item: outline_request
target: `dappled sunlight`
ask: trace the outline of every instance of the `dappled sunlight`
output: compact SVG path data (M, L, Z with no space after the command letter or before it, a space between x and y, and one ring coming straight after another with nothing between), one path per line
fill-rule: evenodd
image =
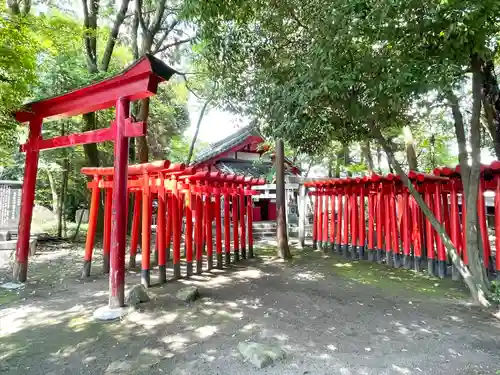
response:
M161 340L170 350L177 351L186 347L190 341L189 338L184 335L178 334L174 334L176 335L170 335L163 338Z
M409 369L405 367L401 367L394 364L391 365L392 369L393 369L399 374L405 375L409 375L412 374L412 371Z
M316 281L324 279L326 277L322 274L317 272L305 271L307 272L300 272L294 275L296 276L292 277L296 280Z
M217 327L213 325L205 325L207 326L200 327L195 329L194 332L197 337L201 339L205 339L210 337L216 333L217 331Z
M336 267L343 268L351 268L354 266L350 263L337 263L333 265Z

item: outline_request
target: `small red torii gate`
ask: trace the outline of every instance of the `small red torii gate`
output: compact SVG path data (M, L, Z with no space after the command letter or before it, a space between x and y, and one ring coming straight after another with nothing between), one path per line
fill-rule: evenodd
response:
M124 306L124 282L125 268L127 180L128 148L128 138L146 135L146 123L134 122L130 115L130 102L155 95L160 82L169 80L175 71L158 59L151 55L146 55L117 75L65 94L26 104L23 108L15 113L16 120L22 123L29 123L29 140L20 148L26 155L18 238L13 276L15 281L25 282L27 278L30 230L35 194L36 177L38 168L39 152L43 150L109 141L114 141L114 171L111 222L111 249L109 307L114 308ZM55 119L79 115L113 107L115 107L115 119L108 128L46 139L42 138L42 126L44 119Z

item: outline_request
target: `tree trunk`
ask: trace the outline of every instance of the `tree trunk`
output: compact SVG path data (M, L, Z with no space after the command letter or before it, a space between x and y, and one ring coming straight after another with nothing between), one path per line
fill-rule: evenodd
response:
M403 126L403 134L405 145L406 154L409 170L418 171L418 165L417 156L415 148L415 144L412 132L409 126Z
M289 247L287 235L287 231L285 195L284 162L284 145L283 140L276 140L276 154L275 159L276 167L275 165L276 173L276 189L277 223L277 227L278 257L285 259L291 259L292 257Z
M399 163L395 158L391 148L389 144L380 131L377 126L372 126L371 130L374 136L380 143L384 149L388 157L389 165L393 165L405 186L406 186L425 216L430 222L440 237L447 251L448 255L457 269L458 269L470 291L472 297L475 302L485 307L489 307L490 304L487 298L488 292L488 288L485 289L481 282L476 278L463 262L457 252L456 248L453 244L444 227L438 222L433 213L426 204L417 190L416 190Z
M49 185L51 190L52 200L52 212L56 215L58 215L59 205L59 198L56 185L54 179L54 178L50 169L46 169L47 177L48 175Z
M149 148L147 138L147 136L142 136L137 138L137 146L138 150L137 154L139 163L147 163L149 160ZM141 99L140 103L140 107L138 115L138 121L142 121L147 122L148 117L149 113L149 107L150 101L149 97L144 99Z
M99 157L97 144L83 144L84 151L86 158L88 167L99 167ZM83 115L84 127L83 131L89 131L97 129L97 123L96 112L91 112L93 113L88 113Z
M481 127L480 121L482 97L482 88L483 78L480 59L476 56L472 56L472 69L473 73L472 80L472 110L470 122L470 128L471 134L470 138L471 156L471 161L468 185L468 192L466 196L467 211L466 216L466 235L467 249L469 257L469 267L472 273L481 285L481 288L489 290L490 284L485 270L483 266L481 249L482 245L482 239L479 228L479 222L477 212L477 203L479 190L480 174Z
M68 182L69 176L69 169L70 165L68 157L65 157L63 164L63 169L61 185L59 205L58 213L57 236L61 239L63 234L64 211L65 201Z
M370 142L371 141L367 140L362 144L362 152L366 161L366 164L367 170L370 175L373 174L374 170L374 165L372 155L371 153Z
M307 193L307 189L302 182L299 189L299 205L298 210L299 208L299 244L302 249L305 245L305 230L307 215L306 210L306 206L307 202L306 199Z
M483 86L484 95L483 98L483 106L487 125L486 127L493 141L495 154L497 160L500 160L500 94L497 81L494 70L494 60L489 60L483 64L484 81Z
M58 218L57 229L57 236L62 239L63 229L63 222L65 201L68 182L69 176L69 160L66 149L63 150L64 156L63 163L62 168L63 168L61 181L60 192L60 197L58 211L58 215L57 220ZM65 136L65 125L64 120L61 124L61 136Z
M379 145L377 145L377 171L380 175L382 172L381 164L382 162L382 153L381 146Z
M205 102L203 106L199 115L194 135L191 143L186 161L186 165L189 165L191 161L194 152L194 148L196 143L200 128L202 120L209 104L212 98L208 98Z

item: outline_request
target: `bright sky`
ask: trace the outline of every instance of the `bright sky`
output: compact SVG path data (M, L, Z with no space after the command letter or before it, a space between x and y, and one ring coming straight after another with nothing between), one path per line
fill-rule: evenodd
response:
M210 107L208 111L206 111L201 123L198 139L207 142L212 143L227 137L238 129L248 124L249 120L245 117L233 115L234 114L216 108ZM199 101L198 99L191 94L188 101L188 107L191 125L185 133L188 137L192 137L194 134L199 116L204 103Z

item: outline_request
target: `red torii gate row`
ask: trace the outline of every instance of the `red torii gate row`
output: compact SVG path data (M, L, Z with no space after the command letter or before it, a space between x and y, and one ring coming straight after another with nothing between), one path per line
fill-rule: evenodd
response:
M110 141L114 141L114 172L111 210L110 253L115 255L110 260L110 288L108 309L113 309L124 306L124 286L126 233L127 217L126 213L127 189L128 137L146 135L146 123L134 123L130 115L130 102L155 95L160 82L170 79L175 71L153 56L147 54L118 75L62 95L26 104L23 109L14 113L18 122L29 123L29 135L27 143L20 148L26 153L18 242L16 248L16 259L13 275L14 280L25 282L27 277L30 229L35 195L35 189L39 155L40 150ZM44 119L53 119L79 115L109 108L115 106L115 119L108 128L57 137L50 139L42 139L42 125Z
M128 166L128 192L134 195L133 221L131 230L130 259L129 266L134 267L138 244L140 222L142 217L142 237L141 281L146 287L150 287L150 267L152 201L156 196L158 203L157 234L155 256L158 265L160 285L166 282L166 265L170 257L171 244L173 251L173 276L175 280L181 277L181 237L183 220L185 217L185 247L186 277L193 275L193 255L196 261L196 274L202 273L202 258L206 247L208 270L213 269L213 244L212 224L215 220L215 249L217 268L223 268L223 253L226 265L231 264L231 247L230 228L232 219L233 233L233 261L247 257L247 237L248 239L248 256L253 258L252 203L251 196L259 194L251 186L264 184L265 180L256 178L222 174L216 172L196 171L193 167L187 168L182 164L172 164L167 160ZM103 249L104 253L104 272L109 272L108 260L110 255L110 198L113 186L113 168L83 168L81 172L94 178L88 185L92 191L92 195L83 272L84 277L89 276L97 222L98 206L100 189L105 189L105 217ZM224 216L224 242L222 236L221 200L223 200Z
M305 186L314 187L316 191L309 193L315 196L313 235L313 246L338 252L355 259L366 259L385 263L389 266L411 268L421 271L423 261L427 260L428 273L442 278L446 276L449 262L444 245L428 220L424 216L413 198L398 176L390 174L386 176L375 175L358 178L329 179L307 182ZM432 175L410 171L408 176L440 223L442 223L464 262L468 263L465 235L465 219L466 205L462 195L462 215L460 215L459 196L463 191L459 173L460 168L452 168L436 169ZM489 166L483 166L478 201L478 214L483 241L483 262L486 269L491 271L493 264L487 230L484 191L495 191L495 212L496 250L500 251L500 188L500 162L496 162ZM496 256L495 263L496 274L500 275L500 258ZM452 266L452 278L458 279L459 275L456 269ZM369 217L365 220L365 206Z
M423 261L427 258L428 271L441 277L446 275L447 256L442 243L431 227L424 225L423 215L407 189L403 185L398 176L392 175L382 176L374 174L363 178L352 178L332 179L308 182L305 186L314 187L315 191L311 193L316 196L314 209L313 246L326 249L330 246L333 251L355 259L367 259L371 261L384 262L389 266L411 268L421 271ZM443 204L442 186L447 182L447 178L419 173L410 173L409 177L428 202L433 201L438 220L442 220L441 212ZM368 217L366 219L365 206L367 206ZM404 248L399 248L400 239ZM428 240L425 247L423 239Z

